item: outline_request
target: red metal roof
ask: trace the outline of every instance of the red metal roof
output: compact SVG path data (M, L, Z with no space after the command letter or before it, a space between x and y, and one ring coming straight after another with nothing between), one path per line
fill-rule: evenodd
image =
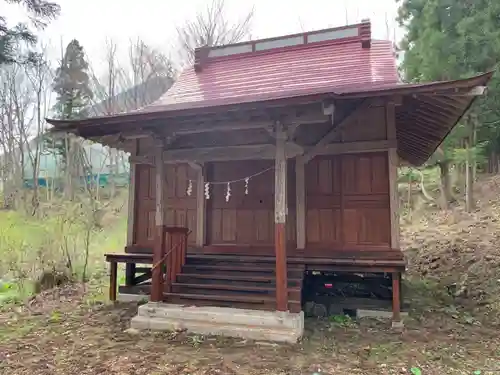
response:
M359 38L353 38L349 40L335 40L283 48L260 52L254 52L207 59L201 71L196 72L194 67L185 70L169 91L157 101L142 110L146 112L175 110L245 103L325 93L340 93L352 91L362 91L387 85L393 86L399 82L393 47L391 41L371 41L371 48L363 48Z
M115 134L119 128L105 126L113 124L135 123L143 125L149 121L208 112L217 107L221 111L249 106L256 102L266 103L275 100L289 103L289 98L304 99L331 97L342 99L399 94L403 96L402 104L396 107L396 130L399 156L413 164L419 165L426 161L469 107L475 97L464 93L477 86L487 85L493 73L491 72L474 77L455 81L408 84L399 81L393 47L390 41L371 40L369 21L358 25L238 44L197 50L195 66L184 71L170 90L155 102L139 110L112 116L75 120L47 120L58 130L75 131L84 137L97 133L92 127L101 127L100 134ZM314 42L325 36L326 40Z

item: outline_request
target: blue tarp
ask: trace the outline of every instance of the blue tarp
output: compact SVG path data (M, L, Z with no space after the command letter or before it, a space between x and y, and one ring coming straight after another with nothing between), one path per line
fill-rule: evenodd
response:
M110 184L110 174L96 174L95 175L83 177L80 178L80 182L82 186L89 183L96 184L98 179L99 186L104 187ZM52 186L57 185L59 185L64 179L56 179L56 181L52 178L39 177L37 180L39 187L47 187L48 183ZM129 178L128 174L120 174L114 178L116 186L127 186ZM34 179L25 179L24 184L25 188L34 188Z

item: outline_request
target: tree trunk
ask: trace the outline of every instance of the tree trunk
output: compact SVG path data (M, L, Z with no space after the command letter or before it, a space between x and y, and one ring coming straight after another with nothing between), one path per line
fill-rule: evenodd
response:
M71 166L72 162L70 152L70 140L68 135L65 135L64 138L64 172L65 178L64 191L64 195L65 199L70 199L72 195L71 190L72 190L71 183Z
M469 137L466 138L466 166L465 170L466 178L466 211L471 212L475 208L475 204L473 196L474 172L474 166L475 162L472 154L472 150L473 146L472 143L475 125L474 121L471 118L469 121L470 132Z
M408 222L411 222L412 216L412 195L411 197L413 181L412 180L412 175L410 172L408 182L407 203L408 211L407 219L408 217Z
M452 189L451 188L450 169L450 165L449 161L443 161L438 163L440 171L440 187L441 193L442 209L449 209L449 203L453 201Z
M473 122L472 124L473 128L471 130L471 139L472 147L475 147L477 143L477 122L476 117L471 118ZM477 181L477 170L478 164L476 158L476 154L474 154L472 169L472 177L473 181Z

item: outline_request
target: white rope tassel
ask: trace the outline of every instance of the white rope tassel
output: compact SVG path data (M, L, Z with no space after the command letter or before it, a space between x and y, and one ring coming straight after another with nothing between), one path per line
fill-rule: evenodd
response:
M205 183L204 188L205 196L206 200L210 199L210 185L209 183Z
M187 190L186 192L187 196L191 196L192 195L193 187L192 180L189 180Z
M251 178L247 177L245 179L245 195L248 195L249 191L248 186L249 188L249 179Z
M229 202L231 195L231 189L229 181L227 184L226 195L226 202Z

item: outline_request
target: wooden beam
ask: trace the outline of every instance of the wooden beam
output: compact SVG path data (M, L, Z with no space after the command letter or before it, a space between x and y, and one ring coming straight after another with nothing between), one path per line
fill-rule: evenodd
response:
M368 141L352 142L334 143L328 144L322 147L320 151L315 155L331 155L350 154L371 152L386 151L392 147L396 147L396 141L382 140L377 141Z
M164 152L164 158L166 163L188 163L192 165L194 163L216 161L238 160L275 159L275 145L267 144L260 145L250 145L219 147L184 149L171 149ZM347 154L368 152L385 151L392 147L396 147L396 141L382 140L377 141L348 142L340 143L333 143L325 145L318 151L317 155L326 155ZM292 158L310 151L312 149L302 147L292 142L286 142L285 146L286 158ZM139 156L131 155L128 161L133 164L141 164L154 165L154 158L150 155L143 155Z
M138 139L152 137L154 136L153 132L149 130L144 129L139 129L122 132L121 131L120 136L125 139Z
M192 122L176 125L169 128L170 131L177 135L198 134L217 131L232 131L252 129L261 129L272 128L274 125L274 120L270 119L250 120L241 120L235 119L233 120L227 120L223 122ZM329 121L329 117L318 111L317 113L313 112L300 116L294 116L286 117L283 121L290 126L305 124L323 123Z
M484 95L487 90L487 86L475 86L471 88L458 88L433 92L425 93L425 95L435 96L452 97L459 97L464 96L462 97L473 96L480 96Z
M135 164L154 165L154 157L153 157L150 155L142 155L144 156L136 155L131 155L129 158L129 163L132 164L130 165Z
M275 240L276 278L276 309L279 311L288 311L288 292L287 269L286 238L287 195L286 181L287 183L287 163L285 146L286 142L286 131L279 122L276 127L275 170Z
M303 158L299 155L296 159L295 169L296 177L296 231L297 249L305 249L306 241L306 212L305 201L306 197L305 184L305 164Z
M182 149L172 149L164 152L164 157L170 162L187 162L191 161L198 162L237 160L272 159L275 157L275 146L271 144L261 144L257 145L245 145L237 146L215 147L204 148ZM301 147L292 143L288 143L284 146L286 158L292 158L303 152Z
M306 163L315 157L319 153L322 148L334 140L335 136L347 125L355 119L360 115L361 115L362 111L370 107L370 101L365 100L354 109L337 124L336 123L326 135L322 138L309 150L304 154L304 162Z

